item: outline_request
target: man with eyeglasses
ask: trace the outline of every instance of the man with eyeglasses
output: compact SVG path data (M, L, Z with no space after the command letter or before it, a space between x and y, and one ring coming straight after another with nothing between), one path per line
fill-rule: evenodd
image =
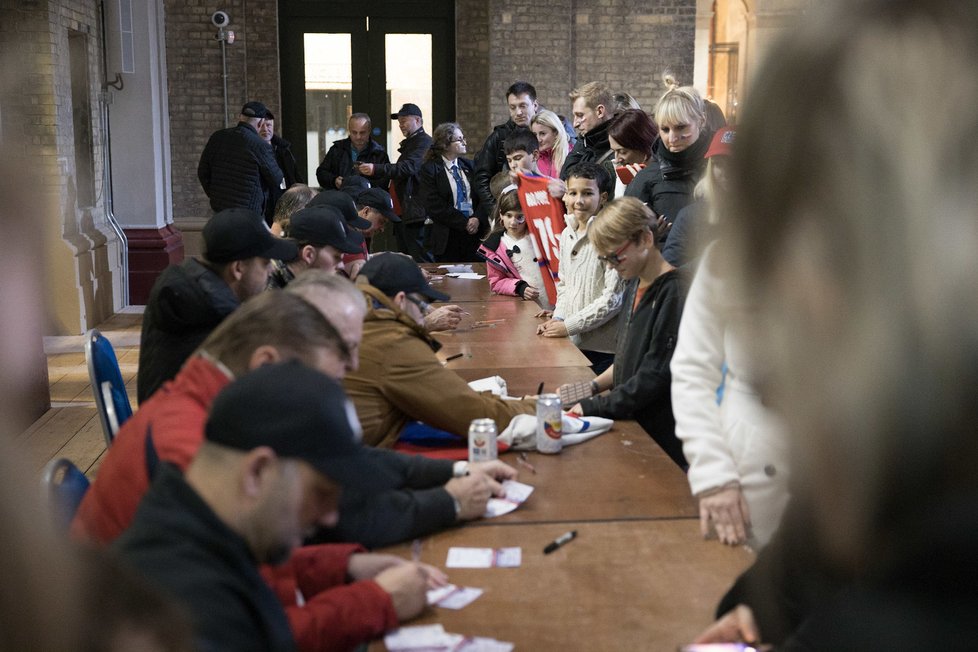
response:
M356 283L371 304L364 322L359 369L347 375L343 384L355 406L363 428L364 443L391 448L408 422L420 421L431 427L463 436L474 418L493 418L501 431L507 427L513 416L535 413L535 400L506 401L491 395L484 395L472 390L460 376L443 366L435 354L441 345L431 337L424 325L424 305L430 301L443 301L450 298L429 285L417 264L406 256L394 253L384 253L372 257L362 268Z

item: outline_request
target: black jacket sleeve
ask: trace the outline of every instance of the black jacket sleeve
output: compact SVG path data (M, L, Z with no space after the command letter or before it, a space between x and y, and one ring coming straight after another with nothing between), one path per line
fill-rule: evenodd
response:
M325 190L336 190L335 181L338 175L336 172L340 170L343 153L341 149L338 145L334 144L327 152L323 160L317 168L316 173L316 177L321 187Z
M477 197L483 212L487 215L495 203L491 190L490 182L493 176L502 170L501 161L505 161L505 155L503 151L503 142L507 136L504 124L493 129L475 158L475 170L473 184L473 192Z
M585 399L582 403L585 414L621 419L633 418L639 407L668 398L671 384L670 362L677 338L683 303L682 298L676 291L659 298L655 319L652 325L648 348L634 374L615 386L609 393ZM629 337L646 337L644 333L629 333ZM629 310L631 306L624 306L623 311ZM624 311L620 319L627 318Z
M316 542L337 541L357 542L369 548L382 547L428 534L454 524L456 520L454 501L443 485L452 478L452 461L435 460L416 455L408 455L384 449L369 449L367 453L403 482L399 489L368 495L350 490L344 491L340 504L340 518L335 528L320 531L316 538Z

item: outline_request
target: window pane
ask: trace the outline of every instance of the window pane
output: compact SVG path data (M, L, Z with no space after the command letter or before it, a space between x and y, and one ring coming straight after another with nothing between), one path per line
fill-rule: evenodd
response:
M420 108L423 115L426 130L429 134L435 126L432 122L432 65L431 61L432 43L432 34L389 34L385 36L387 94L391 113L395 113L404 103L414 103ZM397 148L403 137L396 124L392 124L388 137L387 147L391 160L397 159Z
M304 33L307 148L307 169L310 186L317 186L315 171L333 142L347 137L347 122L352 110L352 72L351 35L347 33Z

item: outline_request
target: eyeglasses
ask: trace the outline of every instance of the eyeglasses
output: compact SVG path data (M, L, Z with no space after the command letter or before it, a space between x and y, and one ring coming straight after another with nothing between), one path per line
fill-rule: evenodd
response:
M457 138L449 139L448 143L465 142L466 142L466 138L463 136L459 138Z
M606 264L613 266L618 266L627 259L621 255L634 241L630 238L625 244L613 253L606 256L598 256L598 260Z

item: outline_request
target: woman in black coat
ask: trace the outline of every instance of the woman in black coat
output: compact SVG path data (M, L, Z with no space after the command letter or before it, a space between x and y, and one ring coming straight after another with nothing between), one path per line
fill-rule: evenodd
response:
M476 262L480 260L476 253L480 242L480 235L487 230L488 224L483 217L481 221L475 211L475 196L472 191L473 161L461 157L467 152L465 138L459 125L455 123L444 123L437 126L432 135L432 143L420 172L419 200L427 212L424 243L427 250L438 262Z

